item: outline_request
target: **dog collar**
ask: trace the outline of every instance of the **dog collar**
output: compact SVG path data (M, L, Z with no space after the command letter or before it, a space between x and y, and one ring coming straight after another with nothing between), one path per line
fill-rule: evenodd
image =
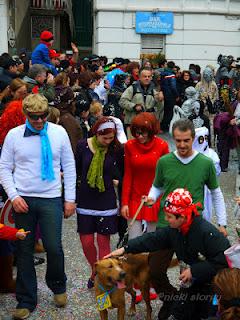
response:
M111 293L116 290L116 286L115 286L109 290L107 290L99 283L98 285L99 289L100 289L105 293L109 295Z

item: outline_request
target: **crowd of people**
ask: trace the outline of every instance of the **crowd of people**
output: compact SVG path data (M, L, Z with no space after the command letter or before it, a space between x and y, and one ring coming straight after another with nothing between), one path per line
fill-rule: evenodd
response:
M46 284L53 293L56 306L63 307L67 304L66 278L62 245L62 220L76 213L77 225L81 246L91 271L86 285L90 290L94 285L95 273L94 266L97 260L125 253L150 252L149 259L152 287L149 294L151 299L156 299L158 293L163 303L157 319L187 320L192 319L207 319L218 312L212 305L213 293L220 293L218 315L221 319L240 319L240 294L237 283L240 273L239 269L229 269L223 252L230 247L227 237L227 216L223 195L216 176L228 170L230 148L236 148L238 156L238 166L240 171L240 74L238 65L231 56L219 56L219 70L208 64L203 70L197 65L191 64L188 70L182 70L172 61L162 60L154 69L150 61L145 60L141 63L118 57L109 63L107 57L93 55L80 59L78 47L73 42L71 56L53 50L54 38L50 30L41 32L40 43L31 54L22 49L18 56L11 56L7 53L0 55L0 171L1 195L4 202L9 198L12 204L15 229L0 224L0 292L16 292L17 306L12 317L25 320L37 306L37 282L33 249L42 242L41 250L47 253ZM166 273L174 252L185 267L180 276L182 285L179 291L169 283ZM128 231L129 243L111 253L111 235L119 233L119 245L142 200L145 204ZM9 240L18 240L13 251L16 258L17 274L16 287L12 278L12 247ZM163 132L172 134L177 149L170 153L168 143L160 137ZM215 210L218 226L212 226L212 204ZM204 301L193 301L192 297L198 294L208 296ZM135 285L136 301L140 302L142 298L139 288ZM175 298L183 293L187 295L184 301ZM216 140L217 152L213 151ZM225 292L225 284L230 288Z

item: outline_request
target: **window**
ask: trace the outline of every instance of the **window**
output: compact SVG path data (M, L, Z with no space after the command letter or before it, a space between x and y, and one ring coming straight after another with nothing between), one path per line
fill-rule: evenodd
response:
M154 35L146 34L142 34L141 37L141 54L157 54L160 52L164 52L165 50L164 51L165 36L160 34Z

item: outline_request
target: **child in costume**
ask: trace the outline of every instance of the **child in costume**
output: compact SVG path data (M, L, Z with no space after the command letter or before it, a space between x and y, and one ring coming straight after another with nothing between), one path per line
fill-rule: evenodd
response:
M24 231L24 229L18 229L11 227L5 225L0 223L0 239L7 240L13 240L11 241L20 240L24 240L29 232L30 231Z
M206 127L203 127L195 129L195 137L193 145L193 149L199 152L212 159L215 167L217 176L219 176L221 172L220 161L220 160L216 152L211 148L209 148L209 131ZM207 186L205 186L204 201L204 209L202 213L204 218L208 221L211 222L212 214L212 201L211 194Z

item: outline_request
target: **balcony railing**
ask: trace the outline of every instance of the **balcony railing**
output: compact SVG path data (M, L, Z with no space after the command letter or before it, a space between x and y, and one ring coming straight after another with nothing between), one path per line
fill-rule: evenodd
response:
M50 9L62 10L67 9L68 3L68 1L66 0L32 0L31 3L31 7L35 9Z

